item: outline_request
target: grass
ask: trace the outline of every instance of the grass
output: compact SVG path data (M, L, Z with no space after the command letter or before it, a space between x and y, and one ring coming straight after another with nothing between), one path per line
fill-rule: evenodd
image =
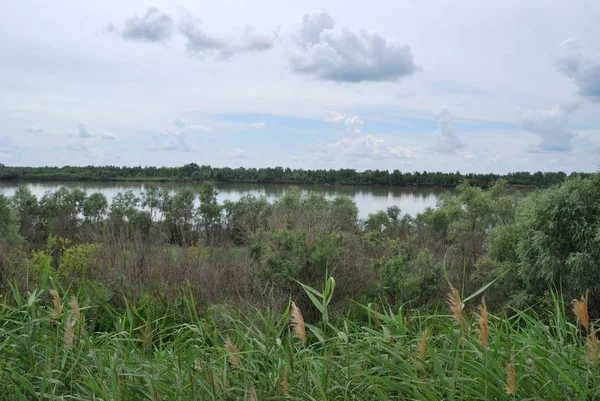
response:
M323 293L304 286L323 317L319 322L306 323L299 308L293 302L284 313L277 316L269 310L246 314L243 320L199 317L192 298L186 299L187 323L174 324L166 317L145 321L128 307L122 312L110 311L114 326L112 331L94 332L90 330L93 305L79 305L76 294L56 288L21 294L15 289L4 297L0 315L0 400L397 400L597 400L600 396L597 339L591 322L569 321L564 301L554 295L553 319L545 323L532 312L514 311L509 317L489 315L483 301L473 314L463 311L458 293L451 292L450 305L452 313L428 315L402 309L395 312L374 306L364 307L365 321L329 317L327 306L333 295L334 281L329 280ZM583 309L587 296L573 305L579 317L588 315Z

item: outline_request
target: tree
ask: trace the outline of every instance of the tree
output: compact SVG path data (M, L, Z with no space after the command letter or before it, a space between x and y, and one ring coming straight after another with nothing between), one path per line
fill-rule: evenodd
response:
M101 193L93 193L84 200L82 207L83 214L86 220L95 223L101 222L107 212L108 206L108 202L106 196Z
M178 192L171 198L168 219L174 226L176 228L181 241L182 245L188 245L189 241L192 240L192 232L194 220L196 215L194 202L195 198L194 192L188 188L184 188Z
M222 209L217 202L217 197L218 193L210 183L206 182L201 187L199 193L199 198L200 204L198 209L198 213L200 221L204 234L209 242L214 242L214 237L216 233L221 227L221 215Z
M520 208L517 219L520 229L520 236L517 248L519 263L519 274L530 293L540 295L547 291L549 285L563 290L567 298L578 298L589 289L591 293L590 302L594 304L595 312L600 311L600 237L599 233L600 221L600 175L596 174L593 178L585 179L578 178L567 181L559 187L552 188L529 197Z
M29 236L33 231L40 218L40 210L37 198L27 186L19 186L11 198L10 203L11 207L15 209L20 219L20 231L21 235Z
M13 246L21 243L22 239L18 232L19 230L19 222L16 211L10 207L9 199L5 195L0 193L0 245L4 245Z

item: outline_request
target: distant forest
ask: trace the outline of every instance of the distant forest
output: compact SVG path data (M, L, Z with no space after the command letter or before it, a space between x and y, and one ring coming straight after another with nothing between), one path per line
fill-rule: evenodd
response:
M403 172L396 169L391 172L387 170L368 170L360 172L353 169L307 170L278 167L270 168L221 168L192 163L179 167L144 167L94 166L76 167L72 166L56 167L13 167L0 164L0 181L164 181L197 182L211 181L220 182L277 183L302 184L384 185L395 186L424 186L455 187L465 179L472 185L487 188L499 179L505 179L511 186L524 186L547 187L563 182L566 178L579 176L583 178L589 177L591 173L572 173L568 175L563 172L517 172L506 174L470 174L434 172Z

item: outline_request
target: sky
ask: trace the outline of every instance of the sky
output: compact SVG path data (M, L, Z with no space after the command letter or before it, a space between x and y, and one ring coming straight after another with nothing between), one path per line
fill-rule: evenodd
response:
M118 165L180 166L189 163L236 167L344 168L475 173L522 171L596 171L600 169L600 1L509 0L490 2L457 0L253 1L158 0L153 2L105 0L101 2L20 0L1 4L0 27L0 163L17 166Z

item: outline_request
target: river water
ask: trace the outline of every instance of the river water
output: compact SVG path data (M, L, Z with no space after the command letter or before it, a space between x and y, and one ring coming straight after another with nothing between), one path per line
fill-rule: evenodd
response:
M429 207L434 207L438 198L445 190L437 188L400 188L361 186L339 186L303 185L299 188L306 192L312 191L322 193L326 198L331 199L341 195L347 196L355 202L359 210L359 218L365 218L370 214L394 205L400 207L403 214L408 214L414 216ZM13 194L18 185L27 185L39 199L48 191L54 191L63 186L70 188L80 188L88 194L95 192L102 192L110 201L117 193L131 190L138 196L144 189L144 183L137 182L43 182L18 184L14 183L0 182L0 191L9 197ZM246 195L265 196L270 203L279 198L289 189L291 185L272 184L221 183L214 183L215 188L220 192L217 197L220 204L225 200L235 201ZM152 185L169 188L174 191L185 186L198 189L201 184L154 183Z

